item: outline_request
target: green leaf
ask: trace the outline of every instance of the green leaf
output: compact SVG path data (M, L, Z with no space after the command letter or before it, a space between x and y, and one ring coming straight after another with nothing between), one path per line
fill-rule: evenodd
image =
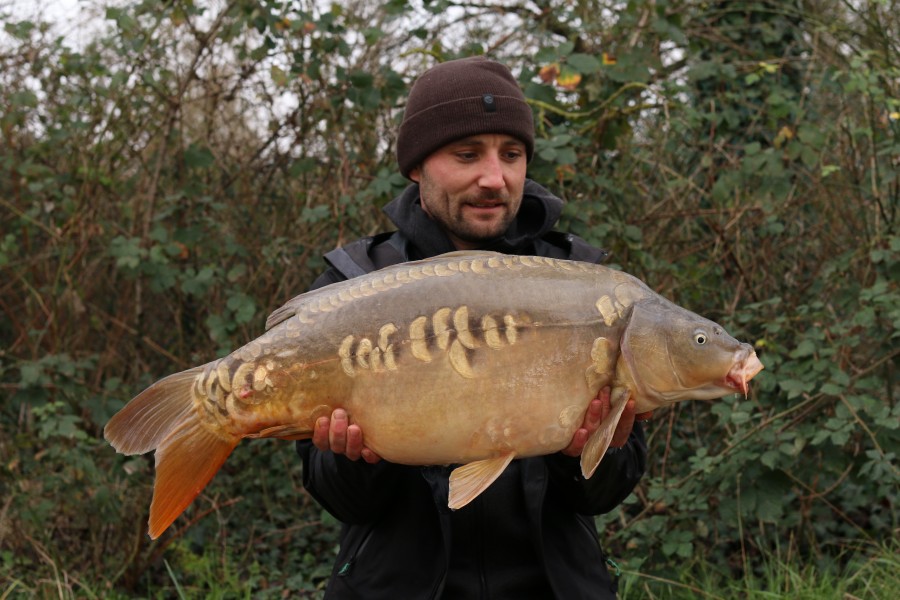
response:
M780 457L780 453L776 451L772 450L768 450L761 455L760 460L761 463L771 469L775 469Z
M595 73L601 69L601 63L593 56L580 53L573 53L567 57L566 64L568 65L580 73L586 75Z
M140 247L140 238L126 238L123 236L117 236L111 240L108 253L116 259L116 266L128 270L132 270L137 269L140 264L142 259L146 257L147 251Z
M730 418L731 422L735 424L742 424L746 423L751 420L751 415L745 412L737 411L731 412Z
M297 177L305 173L313 172L317 164L316 159L309 157L305 157L293 161L289 169L289 174L293 177Z
M349 74L349 80L352 86L358 88L368 89L372 87L374 82L374 77L370 72L364 71L354 71Z
M213 154L207 147L192 144L184 151L183 158L185 164L189 167L203 169L210 167L215 161Z
M12 94L11 93L10 100L14 107L36 108L38 105L38 97L32 90L23 90Z
M247 271L247 268L245 264L237 264L228 271L226 278L230 283L235 283L245 275Z
M817 349L817 345L811 340L802 340L797 346L789 355L792 358L796 359L814 355Z
M229 297L226 305L234 314L236 324L244 324L249 322L256 315L256 304L253 298L241 292L234 292Z
M35 24L31 21L27 20L16 22L4 22L4 31L8 34L23 41L29 40L32 31L36 28Z
M289 77L288 73L275 64L270 67L270 76L273 82L277 85L281 87L285 87L289 81Z

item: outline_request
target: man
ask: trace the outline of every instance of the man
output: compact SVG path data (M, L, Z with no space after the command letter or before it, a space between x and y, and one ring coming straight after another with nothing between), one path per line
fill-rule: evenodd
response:
M304 467L304 485L318 502L343 523L339 555L326 591L326 598L391 599L542 599L615 598L615 585L608 573L592 516L612 510L630 494L645 470L646 449L641 425L634 423L633 402L626 409L609 451L590 481L582 477L578 458L587 439L609 411L609 389L592 402L569 447L555 455L517 460L480 496L457 512L447 509L449 467L413 467L384 462L364 445L364 431L340 408L317 422L313 439L298 444ZM533 115L508 67L477 57L443 63L425 72L411 89L396 147L401 172L415 183L384 208L399 231L361 240L325 255L331 267L313 284L316 288L407 260L420 259L455 250L486 249L503 252L599 262L607 255L575 237L550 230L561 213L562 201L526 177L526 167L533 154Z

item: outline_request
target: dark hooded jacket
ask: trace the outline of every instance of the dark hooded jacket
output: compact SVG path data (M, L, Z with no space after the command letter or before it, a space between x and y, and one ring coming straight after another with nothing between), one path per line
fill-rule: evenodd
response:
M454 512L447 509L449 467L413 467L381 461L374 465L318 450L308 441L298 442L305 488L330 513L343 523L339 553L326 592L326 599L508 599L615 599L617 586L609 575L592 516L614 510L631 492L646 469L646 447L641 426L637 422L625 447L609 451L590 480L582 478L579 460L562 454L515 460L489 488L467 506ZM404 261L420 259L455 250L445 232L424 213L419 203L418 186L412 185L384 208L399 231L363 239L325 255L330 267L313 285L313 289ZM485 248L500 252L599 262L607 255L575 236L551 230L561 212L563 202L532 181L526 182L521 210L505 235Z

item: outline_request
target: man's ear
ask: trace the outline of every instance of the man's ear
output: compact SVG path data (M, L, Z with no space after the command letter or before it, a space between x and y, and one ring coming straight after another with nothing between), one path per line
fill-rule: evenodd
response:
M408 176L410 180L414 181L416 183L420 183L420 173L421 167L417 166L410 171Z

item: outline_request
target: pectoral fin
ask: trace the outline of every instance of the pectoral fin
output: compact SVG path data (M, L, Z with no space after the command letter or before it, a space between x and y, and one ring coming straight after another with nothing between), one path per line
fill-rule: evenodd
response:
M628 388L615 388L611 395L611 409L609 414L589 438L582 452L581 459L582 474L586 478L590 478L597 468L609 446L630 395Z
M276 426L263 429L256 433L251 434L247 434L243 437L252 438L276 438L286 440L300 440L312 438L312 430L307 426L289 424Z
M466 505L473 500L495 481L515 457L515 453L510 452L507 454L499 457L472 462L454 469L451 474L449 480L450 488L448 506L452 509L459 509Z

